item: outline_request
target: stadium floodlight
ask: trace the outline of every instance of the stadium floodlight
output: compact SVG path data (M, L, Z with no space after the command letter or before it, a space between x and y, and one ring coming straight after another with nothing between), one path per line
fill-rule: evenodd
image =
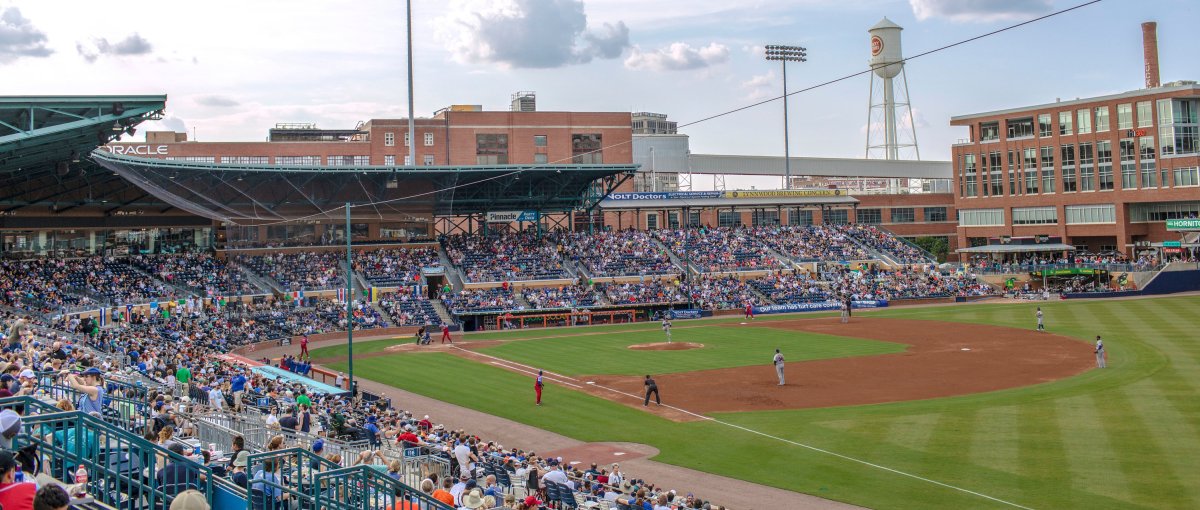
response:
M782 78L784 91L783 98L784 128L785 156L785 189L792 188L790 166L790 152L788 130L787 81L787 75L786 71L788 62L806 62L806 48L798 46L780 45L766 45L765 50L765 58L769 61L780 61L782 65Z

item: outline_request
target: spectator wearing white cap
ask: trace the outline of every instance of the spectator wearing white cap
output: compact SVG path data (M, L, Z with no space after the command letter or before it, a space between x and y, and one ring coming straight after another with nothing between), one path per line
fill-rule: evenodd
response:
M7 450L12 450L13 444L13 438L20 432L22 424L22 420L20 415L11 409L6 409L0 412L0 448Z

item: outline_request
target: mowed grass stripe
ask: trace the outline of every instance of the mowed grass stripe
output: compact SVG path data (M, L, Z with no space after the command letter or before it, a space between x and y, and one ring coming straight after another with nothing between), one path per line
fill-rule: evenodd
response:
M1056 416L1054 402L1046 401L1030 405L1020 406L1018 421L1018 456L1023 476L1020 486L1020 492L1027 495L1030 501L1047 501L1053 499L1058 492L1070 486L1068 469L1062 469L1069 465L1062 444L1061 433Z
M984 467L1016 474L1020 474L1020 466L1017 449L1019 443L1018 422L1019 408L1014 406L1004 406L987 409L983 409L976 413L969 446L968 455L972 463Z
M1151 381L1142 381L1125 389L1134 413L1153 426L1148 427L1146 440L1154 442L1163 453L1163 463L1171 468L1176 479L1192 481L1181 486L1181 496L1185 494L1190 502L1187 507L1200 508L1200 483L1196 483L1198 479L1196 460L1200 458L1200 438L1182 415L1172 406L1168 404L1156 385Z
M922 451L926 449L935 427L944 414L941 413L933 413L908 416L901 416L890 420L890 426L882 427L888 430L885 440L889 443L913 450Z
M1057 426L1063 431L1062 438L1072 487L1079 490L1103 495L1130 502L1134 501L1130 489L1130 476L1138 467L1122 461L1133 457L1121 455L1115 448L1109 431L1104 427L1103 422L1115 409L1106 409L1103 417L1097 406L1106 405L1097 398L1099 394L1094 394L1058 400L1056 414L1058 418Z
M1149 422L1133 407L1131 398L1121 389L1094 394L1096 408L1100 415L1100 423L1105 430L1113 445L1113 453L1121 464L1121 472L1130 488L1131 496L1136 503L1155 508L1188 508L1180 494L1182 480L1176 474L1166 459L1168 452L1152 438L1150 430L1156 425ZM1194 473L1190 473L1186 480L1194 480Z

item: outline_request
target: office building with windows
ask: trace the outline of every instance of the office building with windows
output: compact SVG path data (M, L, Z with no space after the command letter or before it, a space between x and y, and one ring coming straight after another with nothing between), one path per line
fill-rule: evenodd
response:
M958 244L963 247L986 245L989 239L1045 236L1061 238L1064 243L1089 252L1116 251L1135 256L1134 247L1180 239L1178 233L1166 230L1166 219L1196 217L1200 212L1200 131L1197 116L1200 109L1200 87L1193 81L1180 81L1119 94L957 116L949 123L966 128L968 137L953 146L954 200L958 216Z

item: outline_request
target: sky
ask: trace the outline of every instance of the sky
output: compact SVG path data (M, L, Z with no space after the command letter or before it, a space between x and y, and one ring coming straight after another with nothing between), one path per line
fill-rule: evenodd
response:
M481 104L487 109L506 109L513 91L537 91L539 110L660 112L682 125L782 94L780 63L764 61L762 47L768 43L806 46L809 60L788 66L788 89L793 91L867 69L870 47L867 29L885 16L902 26L906 57L1086 1L1029 0L414 0L415 110L420 117L452 104ZM140 129L184 129L201 141L261 141L278 122L312 122L323 128L351 128L359 121L407 116L404 1L384 0L154 2L150 1L0 0L0 95L168 94L167 117ZM1200 7L1196 0L1105 0L1072 12L908 62L906 71L921 159L945 160L966 129L948 126L951 116L1132 90L1143 87L1140 21L1157 21L1162 82L1200 78L1200 64L1186 42ZM789 97L791 153L799 156L863 157L866 143L870 79L864 75ZM685 127L694 153L782 155L782 103L777 101Z

